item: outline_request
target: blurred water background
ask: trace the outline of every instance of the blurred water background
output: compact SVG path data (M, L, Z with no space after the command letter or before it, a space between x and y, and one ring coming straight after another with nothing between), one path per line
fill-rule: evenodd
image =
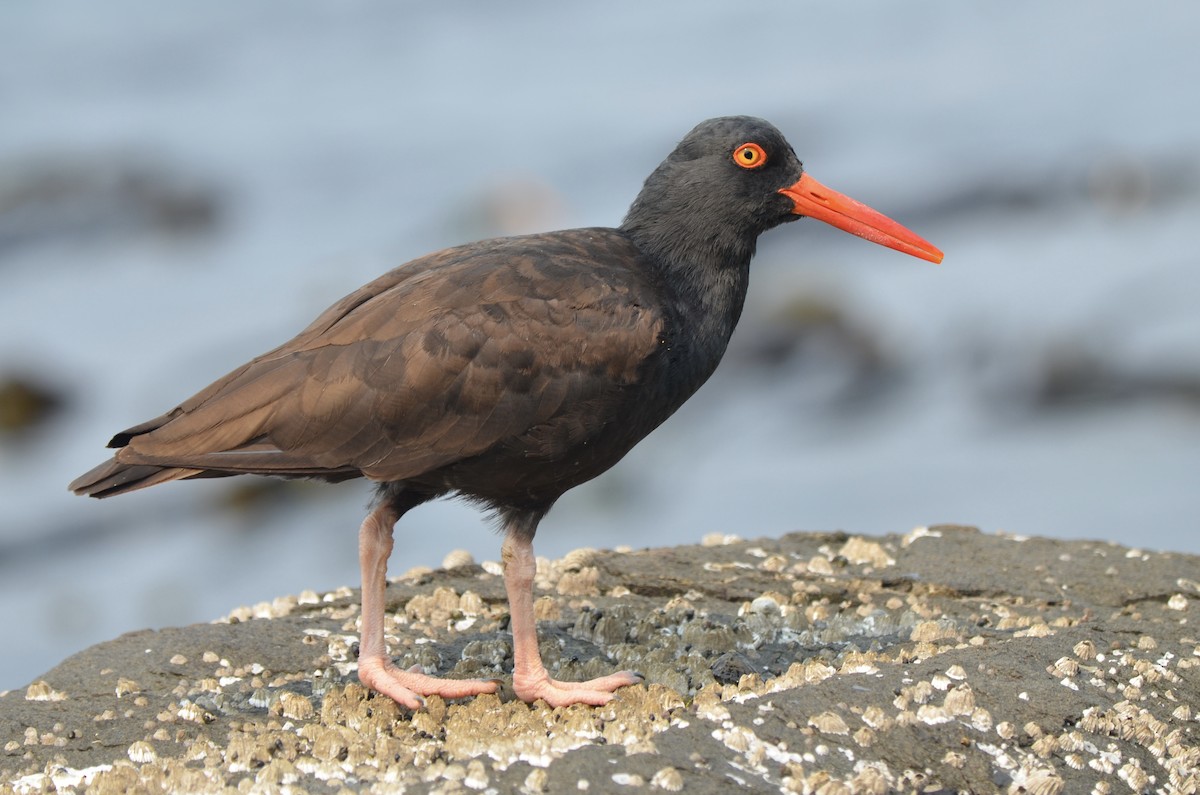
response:
M688 544L713 531L752 536L807 530L889 533L939 521L976 524L986 531L1106 539L1138 547L1200 552L1200 271L1196 242L1200 221L1200 4L1087 2L982 4L625 2L174 4L114 0L100 4L0 4L0 639L0 689L22 686L70 653L128 630L203 621L280 594L357 584L356 530L370 493L364 482L325 486L247 479L173 484L103 503L69 496L66 482L103 459L111 433L160 413L236 365L290 337L328 304L388 268L431 250L485 236L619 222L645 176L698 120L739 112L767 117L784 131L816 178L895 217L945 250L946 264L936 267L804 221L762 239L746 313L724 365L700 394L611 473L565 497L543 525L536 549L551 557L580 546ZM499 542L475 510L447 501L414 511L399 527L391 572L438 563L454 547L497 560Z

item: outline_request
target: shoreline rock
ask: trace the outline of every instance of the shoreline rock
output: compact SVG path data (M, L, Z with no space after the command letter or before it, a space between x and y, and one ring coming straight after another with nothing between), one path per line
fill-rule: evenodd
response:
M355 678L357 592L347 588L323 595L310 593L240 610L217 623L127 634L74 655L24 689L0 693L0 794L52 791L157 792L400 790L415 792L725 791L736 785L757 792L1195 792L1200 780L1200 557L1139 551L1107 543L986 535L967 527L941 526L881 537L795 533L776 539L709 538L701 545L625 552L578 550L557 561L540 561L537 590L545 659L559 678L585 678L626 666L646 674L647 685L623 689L607 707L554 709L515 701L510 691L456 703L435 698L417 714L366 693ZM413 572L389 583L389 642L398 663L456 677L509 676L512 654L499 567L458 556L452 568Z

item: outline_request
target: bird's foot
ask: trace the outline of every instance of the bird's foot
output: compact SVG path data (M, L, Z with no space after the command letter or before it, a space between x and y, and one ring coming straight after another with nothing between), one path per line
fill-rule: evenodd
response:
M418 666L402 671L385 658L374 657L359 659L358 678L368 688L391 698L403 706L415 710L425 707L424 696L437 695L443 698L460 698L496 692L501 684L500 680L462 680L437 678L420 672Z
M516 695L525 702L532 703L540 699L545 701L552 707L568 706L573 704L604 705L614 697L613 691L621 687L642 683L646 679L642 674L630 671L624 671L587 681L577 683L554 680L543 669L540 673L522 676L514 673L513 684Z

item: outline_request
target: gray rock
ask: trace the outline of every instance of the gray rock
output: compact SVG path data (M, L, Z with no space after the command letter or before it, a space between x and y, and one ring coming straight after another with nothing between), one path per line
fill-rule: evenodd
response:
M724 793L733 785L764 792L972 791L981 792L1196 791L1200 786L1200 638L1200 559L1189 555L1150 553L1103 543L984 535L970 528L943 526L879 538L811 534L637 552L589 552L585 566L569 555L540 577L544 655L560 678L586 678L625 666L645 673L647 685L623 689L607 707L554 709L515 701L509 692L453 704L431 697L427 709L413 714L366 692L354 678L358 595L351 590L277 600L212 624L128 634L71 657L24 689L0 694L0 793L45 791L138 792L301 789L311 793L372 788L425 792L554 792L650 790ZM452 676L507 677L511 661L502 579L489 564L422 573L389 585L389 633L396 658Z

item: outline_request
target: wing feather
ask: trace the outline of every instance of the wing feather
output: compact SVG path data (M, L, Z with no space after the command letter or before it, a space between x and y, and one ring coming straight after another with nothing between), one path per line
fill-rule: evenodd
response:
M127 445L116 455L118 462L230 472L305 474L356 471L379 480L407 479L500 446L527 444L530 455L549 456L604 426L605 395L638 382L643 362L655 353L663 320L649 308L648 283L625 263L638 255L629 242L611 230L580 230L452 248L402 266L341 300L289 342L244 365L163 416L117 435L113 442Z

